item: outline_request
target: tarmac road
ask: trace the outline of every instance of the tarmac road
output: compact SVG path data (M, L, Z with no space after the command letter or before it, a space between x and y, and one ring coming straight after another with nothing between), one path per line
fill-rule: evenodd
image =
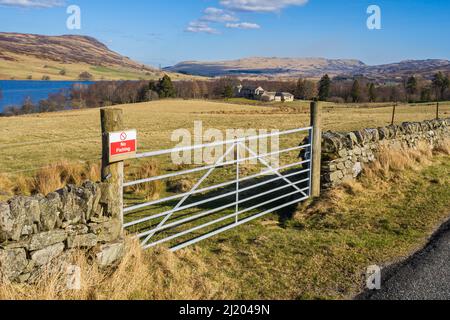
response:
M450 222L447 222L433 237L425 249L416 254L400 265L390 268L382 273L382 285L380 291L372 291L364 293L356 299L377 300L450 300Z

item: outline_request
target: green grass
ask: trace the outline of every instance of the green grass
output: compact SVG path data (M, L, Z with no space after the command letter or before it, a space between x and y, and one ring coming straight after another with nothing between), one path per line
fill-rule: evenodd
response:
M372 264L382 265L408 255L425 244L427 238L440 223L449 216L448 205L450 201L450 157L439 157L430 166L418 171L409 170L385 184L379 181L356 195L349 193L341 193L337 202L323 210L315 210L307 215L302 207L295 220L286 220L277 215L273 215L238 228L201 243L192 249L198 259L208 265L208 270L204 273L205 281L215 281L219 279L227 279L227 285L222 289L230 299L344 299L353 297L363 289L365 269Z

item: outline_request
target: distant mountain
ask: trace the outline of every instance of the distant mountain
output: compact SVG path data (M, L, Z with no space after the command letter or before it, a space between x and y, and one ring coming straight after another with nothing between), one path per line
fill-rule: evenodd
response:
M436 73L440 71L446 73L450 72L450 61L437 59L429 59L427 60L408 60L397 63L387 64L375 66L367 66L356 71L352 74L361 74L367 77L376 79L399 78L412 75L413 74L420 75L426 78L431 78Z
M53 79L70 79L77 78L80 72L87 71L97 78L112 79L137 79L141 77L149 77L159 72L151 67L141 64L110 50L106 45L91 37L74 35L50 36L15 33L0 33L0 78L5 79L14 78L18 79L29 78L38 79L44 75L48 75Z
M450 61L446 60L415 60L405 61L398 63L375 66L369 66L359 60L339 59L309 58L274 58L254 57L237 60L211 62L185 61L164 70L192 75L210 76L208 77L221 76L263 77L274 78L295 78L299 77L318 78L325 74L332 76L350 76L361 75L380 80L396 79L405 75L417 74L429 77L437 71L450 72Z
M354 70L358 70L366 66L363 62L356 60L335 60L320 58L275 58L254 57L229 61L206 62L190 61L180 63L172 67L169 67L164 70L194 75L209 76L225 76L229 75L246 76L286 77L296 77L300 76L311 77L317 77L327 73L331 75L335 75L353 72Z

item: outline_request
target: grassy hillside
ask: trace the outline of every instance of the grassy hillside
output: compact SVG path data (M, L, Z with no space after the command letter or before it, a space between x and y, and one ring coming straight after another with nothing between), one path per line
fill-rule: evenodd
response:
M139 134L139 152L174 147L175 143L171 142L171 133L178 128L194 129L194 121L203 120L205 129L212 128L223 130L230 128L287 129L309 126L309 103L300 101L290 104L286 104L284 108L241 105L195 100L166 100L130 105L116 106L124 109L126 127L137 129ZM99 109L87 109L45 114L37 114L18 117L0 118L0 146L2 150L0 161L0 173L21 170L28 170L50 164L62 159L71 160L90 160L99 157L101 148L99 114ZM352 130L368 127L376 127L390 124L392 107L373 107L353 105L349 106L336 106L326 103L324 111L324 130ZM397 122L433 119L435 115L434 105L402 105L397 108ZM450 102L441 106L442 116L450 116ZM293 145L299 141L291 141Z
M53 61L39 59L35 57L23 56L16 56L16 61L13 62L0 59L0 79L5 80L25 80L31 78L34 80L41 80L43 76L49 76L51 80L78 80L80 73L87 71L92 75L94 80L137 80L141 79L146 80L155 80L161 77L163 73L156 71L139 71L120 67L94 66L83 63L70 63L70 64ZM176 73L168 73L173 80L178 80L200 78ZM66 71L64 75L60 74L62 70Z
M49 36L13 33L0 33L0 79L8 80L12 79L21 80L26 79L41 80L43 76L48 76L52 80L78 80L80 73L89 72L97 80L125 80L154 79L161 77L162 73L156 69L134 61L115 52L94 38L83 36ZM176 80L191 77L173 73L171 77Z

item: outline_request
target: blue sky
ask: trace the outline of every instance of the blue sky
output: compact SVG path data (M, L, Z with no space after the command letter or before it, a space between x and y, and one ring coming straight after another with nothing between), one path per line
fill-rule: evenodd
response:
M167 66L185 60L213 60L234 59L252 56L350 58L359 59L369 64L389 63L407 59L450 58L450 1L442 0L229 0L129 0L125 1L111 0L0 0L0 31L44 34L48 35L79 34L92 36L104 42L113 50L147 64ZM382 30L370 30L366 27L367 9L372 4L379 5L382 15ZM70 30L66 29L67 5L76 4L81 8L81 30Z

